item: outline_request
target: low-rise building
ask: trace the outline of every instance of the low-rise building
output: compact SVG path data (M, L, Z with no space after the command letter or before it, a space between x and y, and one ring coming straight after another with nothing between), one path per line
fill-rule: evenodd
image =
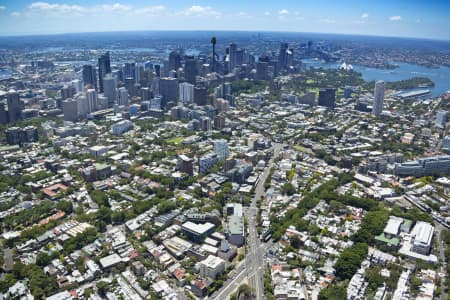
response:
M216 279L217 276L221 274L225 271L225 261L222 259L218 257L211 255L210 254L207 258L199 263L200 276L204 277L204 278L208 277L212 279Z

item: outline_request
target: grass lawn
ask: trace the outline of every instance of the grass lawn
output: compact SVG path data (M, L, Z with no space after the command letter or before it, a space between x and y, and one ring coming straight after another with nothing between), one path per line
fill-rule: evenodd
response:
M171 143L177 145L182 143L184 139L183 137L175 137L170 139L169 138L168 143Z
M294 145L293 148L298 151L311 155L315 154L311 151L313 150L311 150L299 145Z

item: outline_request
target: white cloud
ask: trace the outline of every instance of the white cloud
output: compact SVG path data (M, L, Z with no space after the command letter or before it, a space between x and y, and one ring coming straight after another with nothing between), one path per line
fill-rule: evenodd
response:
M166 10L166 7L161 5L156 5L158 6L152 6L144 7L137 9L133 11L133 14L141 14L146 15L153 16Z
M270 16L271 14L271 13L267 11L265 12L264 13L265 16Z
M209 6L204 6L194 5L190 7L181 13L187 16L219 16L222 14L211 7Z
M105 4L94 6L93 9L95 11L101 11L120 12L124 12L132 10L130 6L118 3L114 3L116 4Z
M392 16L388 19L391 21L401 21L402 19L402 17L400 16Z
M87 10L83 7L79 5L57 4L53 4L45 2L35 2L28 6L30 10L38 12L41 11L60 13L74 13L72 12L81 13Z
M416 19L415 23L416 22L417 23L421 23L421 19L420 18Z
M368 19L369 15L368 13L364 13L361 15L361 19Z
M294 19L301 21L305 20L305 18L300 16L299 16Z
M289 11L287 9L283 9L278 12L280 15L284 15L289 14Z
M32 13L42 13L65 14L73 14L77 15L92 14L106 14L121 13L131 11L132 7L128 5L119 3L107 4L100 4L93 6L89 6L73 5L61 3L60 4L44 2L32 2L28 7L28 11Z
M6 6L0 6L0 11L7 9L6 8Z
M13 17L17 17L21 16L21 13L17 12L12 12L10 15Z

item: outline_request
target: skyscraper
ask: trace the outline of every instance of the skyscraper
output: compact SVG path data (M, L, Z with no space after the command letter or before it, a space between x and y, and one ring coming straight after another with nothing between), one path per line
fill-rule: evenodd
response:
M231 43L229 47L229 67L228 71L231 72L232 72L237 65L237 46L235 43Z
M99 89L100 93L104 93L104 78L107 74L111 73L110 58L110 56L109 51L99 57L98 61L99 75Z
M164 77L166 78L161 78L159 84L160 95L162 96L162 102L161 104L162 108L166 108L168 103L171 102L174 104L176 104L178 100L178 94L179 90L178 83L178 79L174 78Z
M323 88L319 90L319 94L318 105L320 106L324 106L333 109L335 106L335 95L336 89L332 87L327 87L329 88Z
M195 87L194 90L194 101L197 105L202 106L206 105L207 103L207 89L203 87Z
M194 85L187 82L185 82L179 84L179 98L181 102L185 104L192 103L194 99Z
M85 118L89 108L87 99L84 95L80 95L80 96L76 98L77 104L77 108L78 114L81 118Z
M279 69L281 70L286 67L287 63L288 49L288 43L281 43L280 46L280 50L278 58Z
M20 100L19 94L14 90L10 90L7 95L8 116L8 121L10 122L14 122L20 119L22 106Z
M151 93L151 89L148 87L143 87L143 89L142 87L140 91L141 93L141 101L149 101L152 97Z
M98 107L98 105L97 92L93 89L89 89L86 93L88 104L88 111L89 113L97 111Z
M69 121L74 122L77 120L78 116L78 105L76 100L70 98L65 100L62 103L62 109L64 117L64 121Z
M123 75L124 80L128 78L133 78L135 82L136 80L136 64L133 62L128 62L130 63L125 63Z
M190 56L186 57L184 72L185 76L185 79L188 83L193 84L195 85L196 81L197 69L197 62L193 56Z
M124 87L122 87L118 89L118 104L120 105L127 106L128 104L128 90Z
M258 61L256 65L256 70L255 79L258 80L266 80L268 76L268 63L266 62Z
M375 83L374 99L372 112L376 117L380 116L383 109L384 96L385 86L385 82L380 80Z
M84 86L89 85L91 85L91 88L97 89L96 71L95 67L91 65L84 65L83 68L82 72L83 78L83 82Z
M174 70L178 70L181 66L181 57L178 51L171 51L169 55L169 66L168 71Z
M229 156L228 142L224 139L214 140L214 150L220 160L224 160L228 158Z
M116 101L117 96L116 87L117 83L116 82L116 78L110 73L104 77L103 82L104 96L107 97L108 101L108 107L113 107Z
M64 101L64 99L72 98L73 96L76 92L75 88L71 85L69 86L65 85L60 91L61 97Z

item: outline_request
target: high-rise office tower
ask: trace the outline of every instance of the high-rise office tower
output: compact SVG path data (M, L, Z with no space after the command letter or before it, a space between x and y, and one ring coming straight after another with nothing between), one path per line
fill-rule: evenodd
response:
M122 87L118 89L118 104L120 105L127 106L128 104L128 90L124 87Z
M225 82L223 85L224 90L224 94L225 96L230 95L232 95L232 83L230 82Z
M278 58L278 62L279 68L280 70L286 67L287 65L288 48L288 44L286 43L281 43L280 45L280 49Z
M152 97L151 93L151 89L148 87L144 87L140 89L141 95L141 101L149 101Z
M74 87L77 94L78 93L83 91L83 84L81 80L77 79L73 80L71 82L72 87Z
M318 104L319 106L323 106L334 109L333 108L335 107L335 95L336 89L332 87L328 87L330 88L323 88L319 90L319 95Z
M91 113L97 111L98 107L98 104L97 93L94 89L90 89L88 90L87 90L86 94L88 102L88 112Z
M129 78L133 78L135 82L136 80L136 64L133 62L128 62L130 63L125 63L123 74L123 78L125 79Z
M294 49L291 48L287 50L286 63L286 67L288 67L292 66L294 62L293 63L294 57Z
M189 83L195 85L196 81L197 69L197 62L193 56L187 56L185 62L185 69L184 67L185 80Z
M155 73L157 77L160 77L161 75L161 67L159 64L154 66L155 70Z
M110 55L108 50L107 52L100 56L98 60L99 80L99 89L100 93L104 93L104 78L107 74L111 73L110 59Z
M20 119L22 106L19 95L15 90L10 90L7 95L8 118L9 123L10 122L14 122Z
M104 96L107 97L108 101L108 106L109 108L113 107L116 101L117 96L116 87L117 83L115 78L111 72L104 77L103 82Z
M75 88L71 85L69 86L65 85L60 91L61 97L64 101L64 99L72 98L76 92Z
M63 100L62 103L62 109L64 117L63 116L64 121L69 121L74 122L77 120L78 116L78 105L77 100L68 98L70 99Z
M204 87L195 87L194 90L194 101L197 105L202 106L206 105L207 103L207 89Z
M5 104L2 102L0 102L0 124L4 124L8 123L8 114L5 108Z
M159 109L157 110L161 109L162 101L162 96L157 96L153 98L152 98L150 102L150 108L153 109Z
M243 64L244 62L244 58L245 50L243 49L239 49L237 50L236 51L236 66L239 66Z
M214 88L214 97L215 99L222 98L224 97L223 90L223 85L220 85Z
M178 70L181 66L181 57L178 51L171 51L169 55L169 62L168 71L174 70Z
M266 62L258 61L256 64L256 70L255 79L258 80L267 80L268 76L268 63Z
M160 77L155 77L154 79L153 77L152 84L152 90L153 96L157 96L160 95Z
M192 103L194 98L194 85L187 82L185 82L179 84L179 98L181 102L185 104Z
M86 97L87 96L81 95L76 98L77 104L77 108L78 114L81 118L85 118L87 113L89 112L89 107L88 102Z
M178 100L178 94L179 90L178 83L178 79L174 78L165 77L160 79L159 84L160 95L162 96L162 101L161 106L162 108L166 108L170 101L174 104L176 104Z
M229 72L232 72L237 65L237 46L235 43L231 43L229 47Z
M84 65L83 68L82 72L83 78L83 82L84 86L88 85L92 86L89 88L93 88L95 89L97 88L96 71L95 67L91 65Z
M6 138L6 142L10 145L17 145L21 144L22 140L22 129L19 127L9 127L5 132Z
M372 111L375 116L380 116L383 109L384 97L385 86L385 82L380 80L375 83L374 98L373 107Z
M136 71L136 79L137 83L145 83L145 70L143 65L141 64L137 64Z
M126 77L124 80L124 83L126 88L128 92L131 97L135 96L136 94L135 80L134 79L130 77Z

